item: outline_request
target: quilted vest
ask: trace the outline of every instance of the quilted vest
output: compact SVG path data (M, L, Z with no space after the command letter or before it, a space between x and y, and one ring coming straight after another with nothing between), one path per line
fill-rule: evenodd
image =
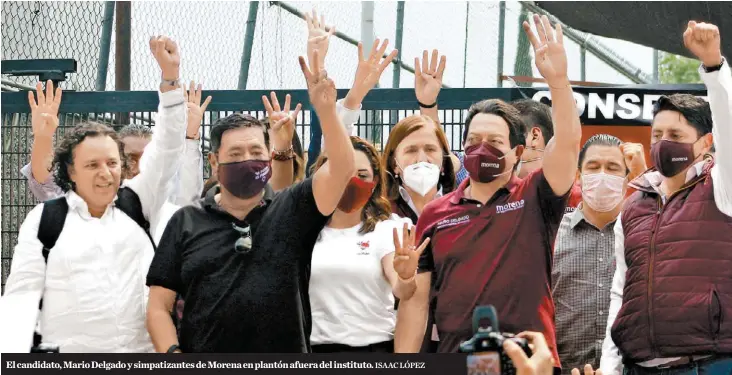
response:
M628 266L622 306L611 330L611 336L627 363L636 363L658 358L710 354L732 354L732 218L722 213L716 206L710 172L713 161L705 165L703 173L668 198L664 206L658 194L651 189L640 188L630 197L623 210L622 221L625 238L625 260Z

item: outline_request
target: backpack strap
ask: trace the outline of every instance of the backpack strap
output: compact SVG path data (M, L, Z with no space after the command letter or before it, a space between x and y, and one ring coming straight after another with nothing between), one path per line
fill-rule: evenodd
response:
M115 206L136 222L145 232L150 240L154 250L156 250L156 246L150 232L150 223L145 217L142 209L142 205L138 195L133 190L128 187L121 187L118 191L117 196L118 198L115 204Z
M54 247L63 229L69 207L65 195L58 198L46 201L43 207L37 234L37 237L43 245L42 253L45 261L47 263L50 250Z

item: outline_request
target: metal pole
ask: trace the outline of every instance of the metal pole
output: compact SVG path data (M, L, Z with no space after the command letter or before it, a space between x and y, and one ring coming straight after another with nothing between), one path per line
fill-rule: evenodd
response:
M580 81L586 81L586 53L587 49L586 49L585 45L581 45L580 48L580 65L581 63L580 69L581 77Z
M102 35L100 41L100 49L98 62L96 83L95 87L96 91L105 91L110 51L111 37L114 19L114 11L115 5L114 1L105 1L104 14L102 25Z
M395 43L395 47L398 51L398 54L396 58L397 61L401 61L402 51L403 29L405 1L398 1L397 6L396 32ZM401 70L399 64L393 64L393 81L392 88L400 88L400 76Z
M467 54L468 44L469 22L470 2L467 0L466 5L465 31L464 54L463 78L463 87L466 87L467 65Z
M654 49L653 52L653 82L657 84L660 82L659 71L660 50Z
M115 58L115 90L120 91L129 91L131 86L131 2L127 1L118 1L116 4L116 13L115 17L116 23ZM129 113L119 113L117 125L125 125L129 123Z
M250 1L248 15L246 23L244 46L241 59L241 62L239 75L238 90L245 90L247 85L249 68L251 60L256 24L258 12L259 1Z
M369 51L375 40L374 27L374 1L362 1L361 20L361 40L364 46L364 49ZM369 110L366 113L366 136L365 138L370 140L374 144L381 143L376 141L379 136L378 128L377 124L381 122L377 118L379 111L374 111L372 116L369 116ZM378 88L379 84L377 83L375 87Z
M497 62L497 87L503 87L503 81L501 77L503 74L504 52L505 38L505 16L506 6L505 1L500 1L499 6L499 28Z

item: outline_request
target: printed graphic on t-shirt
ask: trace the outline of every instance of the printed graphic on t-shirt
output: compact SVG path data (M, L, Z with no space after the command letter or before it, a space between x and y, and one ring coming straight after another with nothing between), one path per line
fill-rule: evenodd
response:
M357 245L360 249L360 251L356 254L359 255L369 255L370 253L369 251L370 241L361 241L357 243Z

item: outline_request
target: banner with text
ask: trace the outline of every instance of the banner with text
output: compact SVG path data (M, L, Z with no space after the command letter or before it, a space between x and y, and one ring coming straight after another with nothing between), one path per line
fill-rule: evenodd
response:
M573 87L573 94L580 114L581 124L586 125L593 125L650 126L653 117L652 113L654 105L661 96L679 93L691 94L707 100L706 90L669 90L660 85L658 89L652 88L595 87ZM513 99L529 98L546 104L551 105L551 95L547 87L529 88L520 88L516 89Z
M265 372L269 374L342 374L346 372L350 374L402 374L409 373L429 375L458 374L466 374L466 356L458 354L399 355L374 353L344 353L340 354L147 354L0 354L3 375L46 373L50 371L72 374L149 374L151 370L161 374L198 374L213 373L252 374Z

